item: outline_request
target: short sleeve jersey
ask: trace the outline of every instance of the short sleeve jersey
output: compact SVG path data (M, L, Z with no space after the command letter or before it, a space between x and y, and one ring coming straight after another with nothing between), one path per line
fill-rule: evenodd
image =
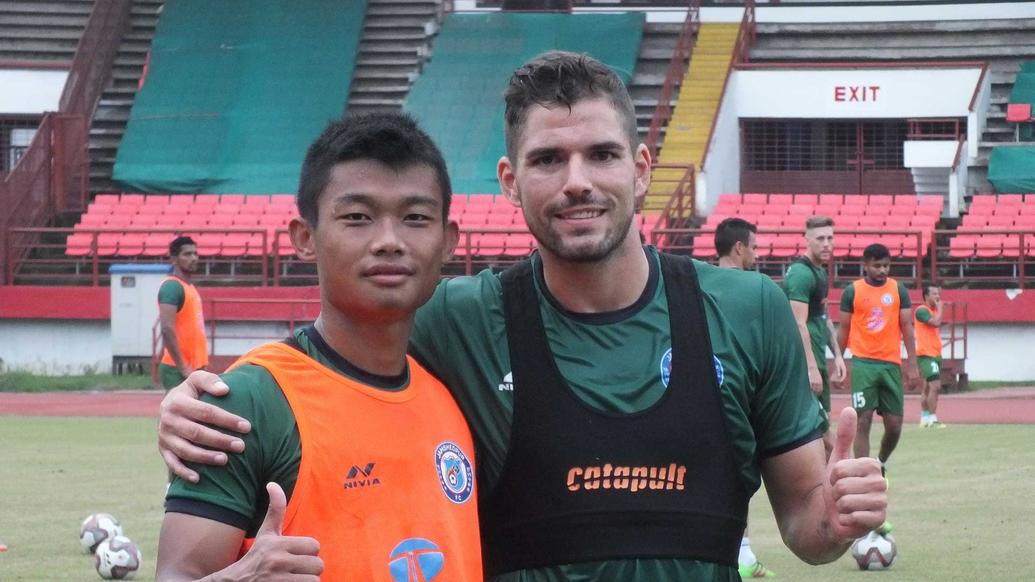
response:
M826 288L827 284L827 271L821 267L817 267L807 260L803 261L798 260L791 264L783 280L783 288L789 300L809 304L813 301L814 295L817 287ZM810 312L806 325L809 333L813 353L816 357L818 362L825 362L826 348L829 342L829 332L827 324L827 314L825 306L817 313Z
M756 491L760 483L759 460L788 451L819 437L820 408L809 390L803 349L786 297L770 279L760 274L716 267L696 261L728 430L737 455L737 464L748 491ZM491 492L506 461L513 409L513 386L499 275L486 271L472 277L462 277L442 282L429 302L417 312L410 352L452 390L474 434L478 458L480 491ZM671 347L668 310L656 249L645 246L651 265L651 280L637 302L621 311L593 314L572 313L559 304L546 289L538 256L532 258L545 330L558 367L566 381L587 405L608 412L632 413L651 407L664 393L663 375L665 354ZM714 564L672 559L640 559L552 566L506 574L497 581L608 580L740 580L736 569Z
M185 292L182 284L178 281L170 279L163 282L159 289L158 298L158 303L163 304L172 305L176 307L177 311L181 310L185 301Z
M246 446L244 453L228 455L228 463L224 466L189 464L202 477L196 484L175 477L167 493L166 510L212 519L244 530L247 537L253 537L264 518L268 502L264 483L275 481L281 484L289 501L296 482L301 458L301 443L294 414L285 396L270 373L260 366L246 364L220 376L231 389L222 399L203 394L202 399L249 420L254 428L248 433L240 435ZM317 335L310 337L301 327L294 335L304 352L322 364L355 380L387 390L403 389L408 383L408 377L388 378L367 374L353 366L335 352Z

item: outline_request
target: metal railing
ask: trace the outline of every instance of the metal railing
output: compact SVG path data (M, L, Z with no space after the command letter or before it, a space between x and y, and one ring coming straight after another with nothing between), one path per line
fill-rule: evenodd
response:
M1035 284L1035 230L989 229L938 230L838 228L839 242L848 234L866 238L862 241L839 243L829 267L832 284L838 287L862 275L862 248L871 242L890 242L888 237L896 237L900 244L891 244L893 275L917 290L924 281L949 287L1008 287L1027 288ZM7 279L20 284L103 285L109 284L108 267L114 263L141 262L165 262L165 255L131 256L98 253L101 235L123 233L183 233L182 229L133 229L113 228L83 229L35 227L10 229L5 240L13 252L34 255L23 262L24 268L4 273ZM283 228L272 233L262 229L234 228L226 229L190 229L189 234L244 233L256 236L262 244L251 246L244 256L220 256L217 251L202 252L201 268L195 278L202 284L247 285L316 285L316 273L313 265L281 252ZM529 235L525 229L500 227L462 230L457 252L444 268L444 276L471 275L485 268L502 269L528 256L532 246L521 244L492 249L478 239L483 235ZM692 255L705 261L713 258L699 237L713 237L715 229L680 226L680 217L687 217L689 196L676 194L667 210L671 219L660 219L655 227L647 226L648 242L670 252ZM790 245L777 237L802 237L798 229L758 228L760 247L759 268L777 279L802 249L798 241ZM1009 238L1007 248L987 248L971 253L951 253L954 236L1003 235ZM91 234L90 251L82 256L67 256L65 237L73 233ZM685 182L692 182L693 172L688 170Z
M652 228L651 232L670 227L685 227L695 214L695 169L693 165L655 164L651 170L667 170L682 171L679 178L674 182L665 207ZM666 238L656 243L665 246L677 242ZM652 179L652 186L659 183L666 184L666 179Z
M59 112L45 114L36 135L16 165L0 184L0 194L5 210L0 211L0 254L5 262L1 271L5 276L14 270L13 262L24 257L6 246L11 237L6 234L13 227L34 227L43 225L59 212L85 210L88 190L88 126L110 73L117 49L129 21L131 0L108 0L95 3L77 48L59 104ZM0 283L10 284L11 280L5 277ZM18 240L22 249L27 241Z
M690 0L688 4L687 13L680 31L672 57L667 68L657 107L654 112L645 142L649 149L652 159L657 159L660 145L661 126L667 125L672 115L672 99L676 88L680 86L688 70L694 47L694 41L700 26L700 0Z

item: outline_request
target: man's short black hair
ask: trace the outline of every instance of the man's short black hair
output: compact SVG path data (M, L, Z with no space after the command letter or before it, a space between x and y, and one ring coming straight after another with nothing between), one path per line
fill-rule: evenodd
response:
M937 289L941 286L932 284L928 284L923 286L922 291L922 297L925 299L930 296L931 289Z
M179 236L172 241L169 246L169 254L170 258L178 256L184 246L191 245L196 246L196 242L189 236Z
M890 253L887 247L879 243L875 243L870 245L869 245L864 249L863 258L865 262L880 260L887 258L890 258Z
M329 183L332 169L336 164L357 160L373 160L395 170L401 170L421 164L431 167L435 173L442 197L442 217L445 222L448 218L452 189L444 158L436 145L410 115L398 112L384 112L349 116L331 123L309 147L302 167L297 198L297 203L300 215L313 225L318 221L318 198Z
M730 255L737 242L748 245L750 241L750 235L757 232L757 227L753 224L743 219L735 217L724 219L717 227L714 239L715 247L719 257Z

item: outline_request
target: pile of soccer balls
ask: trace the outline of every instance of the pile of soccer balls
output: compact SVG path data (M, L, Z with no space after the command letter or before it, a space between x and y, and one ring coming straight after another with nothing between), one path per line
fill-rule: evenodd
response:
M861 570L883 570L891 567L897 556L897 547L894 539L890 533L881 534L876 531L872 531L866 535L855 540L851 547L851 554Z
M80 529L80 542L86 553L94 555L96 571L104 579L132 579L141 566L141 553L136 544L124 536L121 524L114 516L106 513L96 513L88 516L82 523Z

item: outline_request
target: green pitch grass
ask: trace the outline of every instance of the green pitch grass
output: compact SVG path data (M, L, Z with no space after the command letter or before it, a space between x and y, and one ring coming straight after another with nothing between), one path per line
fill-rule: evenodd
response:
M1035 519L1035 448L1035 426L957 426L935 431L908 427L890 465L892 519L900 557L889 573L861 573L847 556L830 565L812 567L798 561L781 543L763 490L752 501L750 538L757 555L784 580L810 582L866 581L876 579L958 581L1020 579L1029 553ZM88 513L102 511L112 513L121 520L128 536L140 545L145 560L140 580L153 580L158 532L162 515L165 473L156 451L154 419L32 418L0 416L0 537L11 549L0 555L0 580L98 581L91 558L80 551L77 527Z

